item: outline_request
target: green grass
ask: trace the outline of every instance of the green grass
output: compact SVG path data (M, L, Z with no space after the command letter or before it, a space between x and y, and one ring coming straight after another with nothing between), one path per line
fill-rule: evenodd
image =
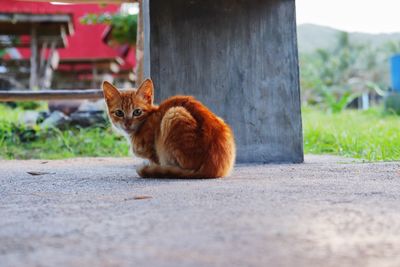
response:
M384 115L379 109L373 109L365 112L348 110L337 114L327 114L317 109L303 108L304 149L305 153L322 154L331 154L363 159L369 161L387 161L400 160L400 117L393 115ZM124 138L113 133L109 126L86 128L73 128L62 131L55 129L42 129L38 126L32 127L23 126L18 122L23 110L18 108L12 109L0 104L0 158L11 159L55 159L75 157L91 157L104 156L119 157L128 155L128 144Z
M128 155L128 145L126 139L113 133L109 125L89 128L72 128L62 131L55 129L42 129L38 126L31 127L27 127L18 123L23 112L23 109L12 109L0 104L0 158L11 159L55 159L90 156L90 157L107 156L117 157Z
M0 140L0 158L13 159L56 159L76 157L96 157L105 156L119 157L128 155L128 147L126 139L113 134L109 128L96 128L84 129L74 128L64 131L52 130L40 131L37 137L33 140L24 141L19 138L13 138L9 140Z
M366 111L347 110L341 113L335 114L327 114L315 109L303 108L304 149L305 153L322 154L331 154L363 159L367 161L389 161L400 160L400 116L384 114L378 109L373 109Z

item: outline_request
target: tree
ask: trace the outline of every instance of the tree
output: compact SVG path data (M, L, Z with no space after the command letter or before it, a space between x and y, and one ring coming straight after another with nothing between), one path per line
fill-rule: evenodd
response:
M136 15L116 13L117 14L110 14L106 13L101 15L95 14L87 14L80 19L81 23L86 24L103 24L108 25L112 27L112 40L119 44L128 44L133 46L136 45L138 16Z
M389 54L388 49L380 48L372 48L369 44L361 45L356 45L351 43L348 33L341 32L338 37L336 46L331 50L320 49L311 54L300 55L301 84L303 97L303 103L312 104L317 104L332 112L339 112L348 106L348 104L363 93L375 92L381 94L385 90L388 73L387 59Z

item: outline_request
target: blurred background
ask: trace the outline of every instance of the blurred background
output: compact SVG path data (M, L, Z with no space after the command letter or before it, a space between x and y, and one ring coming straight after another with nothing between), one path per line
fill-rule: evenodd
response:
M102 81L107 80L122 88L134 88L135 81L137 18L138 8L137 3L113 4L76 4L7 0L0 0L0 90L11 92L17 90L35 91L65 89L72 90L99 89ZM113 135L108 124L104 110L104 100L57 100L38 102L29 101L0 104L0 158L60 158L78 156L127 156L127 146L121 138Z
M400 24L396 19L400 4L392 0L371 1L367 3L359 0L343 1L297 0L298 43L304 140L305 153L322 154L326 153L358 158L368 161L400 160L400 136L399 132L400 96ZM132 88L136 81L136 56L138 4L69 4L0 0L0 90L5 91L21 90L98 89L103 80L111 81L121 88ZM128 156L128 147L125 140L112 133L106 118L103 101L73 100L58 100L46 102L16 102L0 103L0 158L59 158L83 156Z
M355 0L351 1L339 0L335 1L297 0L297 23L303 120L304 146L306 153L327 153L360 158L369 161L386 160L400 160L400 137L399 133L400 95L400 24L397 20L397 12L400 7L400 2L391 0L371 1Z
M0 0L1 30L0 34L1 56L1 89L62 89L80 89L98 88L101 82L105 79L124 87L131 87L135 81L134 69L135 63L136 30L137 18L137 8L135 4L112 5L84 4L67 4L39 2L28 2L8 0Z

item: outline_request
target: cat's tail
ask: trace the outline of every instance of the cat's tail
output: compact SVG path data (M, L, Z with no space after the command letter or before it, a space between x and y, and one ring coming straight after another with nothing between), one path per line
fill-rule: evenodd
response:
M191 179L206 178L204 179L211 178L219 178L217 177L209 177L205 175L198 171L192 170L183 169L179 167L175 166L169 166L163 165L151 164L138 168L137 171L140 177L145 178L170 178Z

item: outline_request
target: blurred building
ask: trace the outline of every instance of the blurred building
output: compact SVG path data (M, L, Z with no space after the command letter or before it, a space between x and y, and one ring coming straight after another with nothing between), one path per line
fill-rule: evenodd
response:
M17 88L43 88L70 89L99 88L101 81L105 79L120 83L128 84L133 83L135 78L133 71L135 64L135 49L108 46L104 40L104 36L110 31L106 25L84 25L79 21L86 13L95 14L114 13L119 11L120 5L74 4L63 5L41 2L28 2L12 0L0 0L0 51L2 51L0 62L0 87L8 89Z

